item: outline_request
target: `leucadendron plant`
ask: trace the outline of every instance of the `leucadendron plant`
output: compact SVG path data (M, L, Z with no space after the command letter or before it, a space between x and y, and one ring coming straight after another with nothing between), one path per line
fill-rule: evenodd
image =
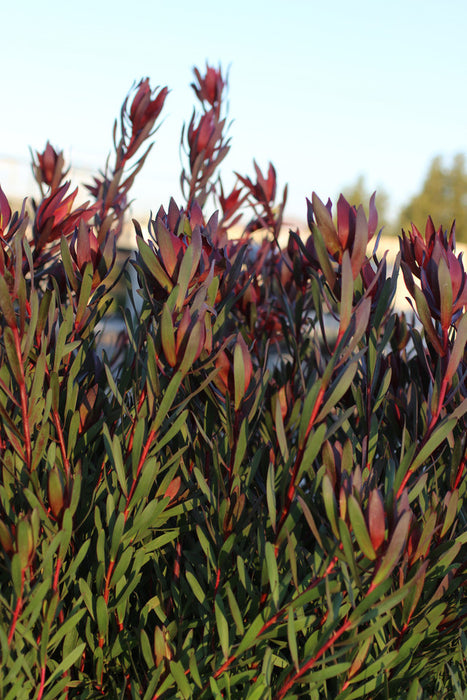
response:
M365 209L339 198L335 210L313 193L307 206L309 233L294 230L281 242L287 189L279 197L275 167L237 176L231 189L225 189L219 167L230 149L225 104L227 81L220 68L195 69L196 106L182 137L182 199L156 206L146 227L135 221L137 248L132 277L116 264L116 249L132 185L145 160L168 93L141 80L126 99L114 128L114 155L88 188L89 202L77 206L62 154L49 144L32 158L40 196L13 213L5 192L0 197L0 699L115 698L381 699L464 698L467 676L466 384L467 280L461 255L456 256L454 231L436 230L429 218L424 237L415 226L401 236L399 257L391 268L379 248L378 218L374 195ZM121 332L115 344L102 343L102 327L115 309L114 288L124 275L128 285L128 303L120 310ZM400 266L413 307L412 317L398 312L393 305Z

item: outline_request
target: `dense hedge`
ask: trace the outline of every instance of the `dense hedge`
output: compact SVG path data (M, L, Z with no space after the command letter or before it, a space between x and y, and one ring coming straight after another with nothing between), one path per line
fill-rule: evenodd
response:
M113 309L113 291L120 275L114 254L132 183L143 163L168 91L141 81L126 101L114 130L115 154L88 189L91 202L75 207L62 156L49 143L32 164L41 193L30 220L24 211L12 213L6 195L0 189L0 698L275 698L463 698L466 685L466 395L467 284L462 259L455 256L454 232L436 231L429 219L423 237L415 227L401 237L401 253L392 271L377 251L378 219L373 196L366 211L339 198L336 214L314 194L308 204L309 236L292 231L284 248L278 242L287 191L277 200L274 167L264 174L256 164L254 178L239 176L232 191L225 194L218 169L229 149L224 105L226 85L220 69L206 66L192 84L199 104L184 132L183 206L172 201L150 219L147 232L135 221L138 251L133 263L139 286L129 288L123 330L114 346L102 352L101 327ZM400 264L414 308L412 320L392 308ZM233 239L232 229L243 212L243 234Z

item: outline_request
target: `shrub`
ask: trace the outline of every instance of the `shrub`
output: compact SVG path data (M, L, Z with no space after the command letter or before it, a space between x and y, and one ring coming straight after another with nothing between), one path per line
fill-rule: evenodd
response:
M136 221L138 288L129 288L123 330L116 345L103 352L99 332L112 304L112 291L119 278L115 249L133 180L143 165L167 92L141 81L124 103L114 130L115 156L88 187L90 201L76 208L62 157L50 144L34 157L33 169L42 193L29 222L25 209L12 214L6 195L0 190L0 388L1 698L56 698L380 698L463 697L466 676L466 509L465 504L467 284L461 256L456 257L454 231L435 230L429 219L424 236L414 227L400 238L401 253L392 271L378 254L378 218L373 195L367 213L339 198L336 218L315 193L308 204L309 238L291 230L285 247L279 241L287 190L277 199L276 172L271 164L265 175L255 163L253 177L238 175L233 190L225 194L218 168L228 151L225 105L226 82L219 68L195 71L194 89L199 105L182 137L185 161L181 179L185 204L170 203L149 220L147 234ZM415 311L412 320L392 308L400 262ZM245 211L249 217L237 239L231 233ZM376 240L371 256L366 253L370 239Z

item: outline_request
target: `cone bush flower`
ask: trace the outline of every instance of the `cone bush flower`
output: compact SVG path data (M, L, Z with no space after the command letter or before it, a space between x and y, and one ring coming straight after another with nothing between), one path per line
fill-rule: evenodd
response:
M34 153L32 166L40 193L14 212L7 193L0 188L0 692L3 698L139 698L352 699L460 697L467 684L467 498L466 276L461 255L456 253L454 228L436 230L429 218L423 238L415 224L400 237L400 252L392 268L380 243L376 198L353 207L341 195L335 207L312 193L307 208L308 231L290 230L283 244L286 194L271 163L264 170L253 160L253 175L237 174L227 189L222 180L230 143L227 133L227 79L221 67L194 71L194 109L182 134L182 201L156 202L146 226L135 220L136 252L121 270L115 257L132 186L144 165L168 97L168 88L153 88L145 77L130 90L114 128L113 154L88 187L89 203L79 204L61 152L50 145ZM414 313L403 314L393 306L400 266ZM114 285L124 279L128 296L119 308ZM118 339L106 342L106 323L119 323Z

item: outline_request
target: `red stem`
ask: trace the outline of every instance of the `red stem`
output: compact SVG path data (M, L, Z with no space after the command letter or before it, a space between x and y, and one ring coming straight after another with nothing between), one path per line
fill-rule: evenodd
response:
M58 413L55 409L53 415L54 424L57 431L58 440L65 470L66 480L67 485L68 485L70 473L70 464L67 455L64 436Z
M127 519L129 514L128 509L130 503L137 485L141 470L151 447L152 446L152 442L156 434L156 430L152 429L149 434L138 464L136 475L133 481L126 503L124 514L125 523Z
M21 579L20 596L19 596L16 604L12 622L9 633L8 638L8 645L10 645L13 638L16 626L19 616L21 612L23 600L22 599L24 587L25 571L26 570L22 569L21 574Z
M320 582L326 578L335 566L338 560L338 557L334 557L331 561L323 574L306 587L289 605L285 606L278 611L268 620L264 624L257 634L257 637L261 636L267 629L283 616L288 614L289 606L291 603L295 603L304 595L317 586ZM212 678L217 679L232 663L237 658L237 654L232 654L214 673Z
M275 696L273 700L281 700L287 693L297 680L305 673L310 670L321 657L342 635L351 625L350 619L346 619L339 629L335 631L331 637L313 658L308 661L297 671L290 674L282 687Z
M283 526L288 516L293 499L295 494L296 486L295 482L301 465L304 454L304 446L298 450L293 469L279 523L276 536L276 543ZM321 407L326 387L322 385L319 390L317 397L309 422L303 441L303 445L305 446L308 437Z
M111 578L115 565L115 561L111 560L109 564L105 580L105 585L104 594L103 596L106 604L108 603L109 595L110 582Z
M37 698L37 700L41 700L44 690L45 680L46 666L45 661L44 659L44 664L41 669L41 678L39 690Z

